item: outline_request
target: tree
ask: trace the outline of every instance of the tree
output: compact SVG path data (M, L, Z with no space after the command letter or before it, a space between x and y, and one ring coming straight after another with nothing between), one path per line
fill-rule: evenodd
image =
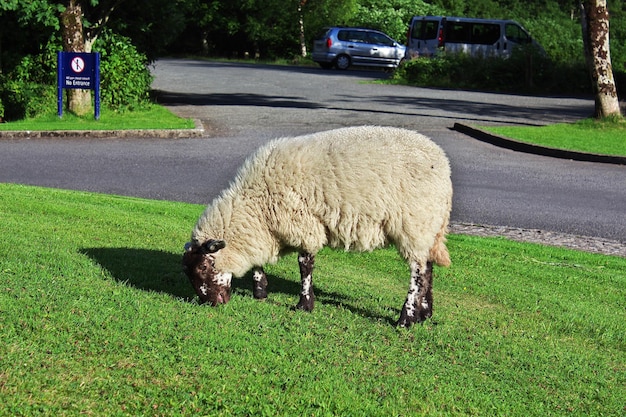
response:
M65 10L60 15L63 48L65 52L88 52L85 48L85 39L83 31L83 15L81 3L74 0L69 0L65 6ZM67 93L69 110L75 114L81 116L88 114L91 110L91 95L90 90L78 89L70 89ZM90 41L89 45L93 44Z
M585 50L585 55L592 81L592 85L595 96L595 117L600 118L615 115L621 115L618 97L612 67L609 42L609 14L606 0L586 0L581 3L581 20Z
M81 0L65 0L62 4L62 11L60 15L61 33L64 52L91 52L94 44L114 11L124 0L91 0L84 5ZM91 90L71 89L67 92L69 110L79 116L83 116L91 112ZM91 19L85 21L86 12Z

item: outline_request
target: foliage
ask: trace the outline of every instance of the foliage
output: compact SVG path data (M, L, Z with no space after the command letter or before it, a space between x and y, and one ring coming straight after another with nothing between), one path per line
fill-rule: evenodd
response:
M112 32L128 38L138 51L151 61L168 52L167 47L180 35L189 21L185 16L185 10L191 10L195 12L189 0L141 0L123 1L113 0L107 2L114 6L110 18L106 23L106 28ZM91 20L95 23L102 18L102 0L100 0L100 5L96 7L89 7Z
M41 53L24 56L18 64L5 74L0 75L0 101L4 107L4 114L0 115L6 121L13 121L56 112L57 98L56 80L57 62L57 51L61 49L57 43L49 43ZM152 77L147 67L147 58L138 52L129 39L109 32L104 32L95 47L101 54L101 103L113 110L131 109L148 102Z
M148 102L151 83L153 78L147 67L148 61L145 55L139 53L128 38L105 31L98 39L94 49L101 53L101 100L112 108L116 109L131 108Z
M26 117L31 117L44 112L56 104L56 52L58 45L50 42L40 54L23 56L19 62L8 72L0 74L0 101L3 107L3 112L0 116L5 120L16 120Z
M419 0L342 0L338 1L322 0L306 0L302 9L307 44L311 45L314 37L322 27L342 25L371 27L382 30L400 42L404 41L409 18L414 15L434 14L492 18L514 19L523 24L545 49L551 61L567 66L584 61L578 2L573 0L563 0L555 2L516 0L439 0L426 2ZM261 2L257 0L240 0L234 1L214 0L207 2L192 0L185 3L195 5L187 9L188 29L176 44L175 51L208 54L214 56L243 56L244 51L259 53L263 58L274 57L290 57L298 53L297 4L301 0L292 0L288 2ZM618 72L626 69L626 11L623 0L611 0L608 5L611 12L611 42L614 67Z
M56 52L61 50L59 26L59 12L64 9L63 3L41 0L26 2L2 0L0 6L0 116L4 120L16 120L50 112L56 105ZM111 109L129 108L146 102L151 81L145 54L140 52L130 39L110 32L103 32L104 39L98 41L97 47L103 52L101 74L103 103L108 104ZM120 13L119 20L123 17L124 21L113 19L108 23L122 33L126 30L134 34L146 50L153 52L157 50L178 33L182 20L178 19L178 24L173 24L180 15L175 9L176 2L158 1L121 2L120 6L127 5L126 13ZM108 14L118 2L106 1L83 2L86 31L93 31L100 22L108 20ZM150 19L162 12L157 23L150 24L140 18ZM138 7L143 7L143 13L136 13ZM156 41L161 43L149 44Z
M451 88L474 89L493 91L534 93L558 93L577 94L590 92L590 86L586 72L586 68L583 62L569 63L558 63L549 59L530 45L516 48L510 58L492 57L488 58L474 57L464 54L442 54L432 59L417 59L406 62L396 71L393 79L397 82L420 86Z
M404 43L406 39L407 25L413 15L440 15L444 10L420 0L386 0L382 1L374 0L362 0L359 3L354 14L350 20L350 24L354 26L362 26L380 30L386 33L399 42Z
M296 256L289 256L270 268L270 297L263 303L252 299L251 277L234 280L234 295L229 304L215 308L200 305L179 265L183 246L202 206L5 184L0 186L0 216L4 233L0 251L0 414L15 416L62 415L289 415L466 416L505 415L510 416L623 415L626 380L626 259L512 242L504 239L449 236L453 267L436 269L434 318L409 330L392 327L407 291L409 270L393 248L359 254L325 250L318 255L315 282L317 298L316 310L309 314L289 308L297 302L299 282Z
M580 85L590 84L587 75L578 69L584 63L578 2L574 0L560 0L555 2L516 0L300 0L142 0L132 1L104 0L81 0L87 35L96 38L107 27L109 32L129 39L142 63L167 53L188 53L227 57L291 58L299 54L299 18L303 19L305 40L310 47L315 36L322 27L333 25L367 26L383 30L400 42L404 41L410 15L433 14L515 19L524 25L545 49L553 66L546 72L545 67L534 82L548 91L564 91L549 84L566 85L570 91L581 91ZM38 76L15 76L26 68L34 69L29 62L47 62L48 45L59 45L59 13L64 7L64 2L49 0L22 2L15 0L0 0L0 117L18 117L38 111L37 99L48 94L45 85L23 85L25 81ZM626 86L626 9L624 0L609 0L612 60L618 89ZM126 70L137 70L138 74L131 74L132 86L116 91L107 89L107 100L126 106L142 95L140 86L145 80L145 69L130 65ZM491 72L490 81L498 70L510 79L514 71L500 68ZM442 64L425 64L427 72ZM122 60L119 56L111 67L119 68ZM116 75L116 86L123 85L120 73ZM549 75L543 83L538 82L542 75ZM448 85L455 86L453 77ZM128 92L129 98L119 97Z

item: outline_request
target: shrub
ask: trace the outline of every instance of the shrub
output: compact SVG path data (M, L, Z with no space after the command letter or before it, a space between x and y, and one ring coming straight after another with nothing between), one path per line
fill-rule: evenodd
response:
M33 117L38 114L47 112L56 106L56 45L50 42L42 53L37 55L27 55L21 58L14 67L0 77L0 117L7 121L22 119L26 117Z
M551 61L542 53L531 47L521 47L516 49L510 58L488 57L474 57L464 54L442 54L434 58L419 58L404 63L395 74L395 81L412 85L446 88L454 88L523 93L548 93L577 94L590 92L590 83L584 62L564 63L556 63Z
M101 53L101 102L114 110L130 109L148 103L150 87L153 78L148 69L148 61L145 55L138 52L132 44L130 39L110 32L104 32L96 43L94 49Z

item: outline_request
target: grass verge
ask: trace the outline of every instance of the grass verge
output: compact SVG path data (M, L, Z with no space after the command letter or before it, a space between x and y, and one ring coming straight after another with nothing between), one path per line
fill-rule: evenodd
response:
M250 276L235 281L232 302L217 308L199 305L180 267L181 250L203 206L6 184L0 184L0 222L3 232L0 253L0 415L25 416L48 415L333 415L428 416L473 415L541 416L550 415L618 416L626 413L626 259L496 239L451 235L449 244L454 266L435 269L434 318L409 330L393 328L408 287L408 269L392 248L361 254L324 250L318 255L315 282L318 303L312 314L290 309L297 302L299 282L296 258L290 255L267 269L270 284L267 302L253 300Z
M559 124L537 127L505 126L484 126L479 128L484 130L520 141L552 148L606 155L626 156L626 122L622 120L606 120L596 121L592 119L586 119L577 123L567 124Z
M95 120L93 114L83 117L78 117L66 111L60 119L56 113L43 115L35 118L5 123L0 123L0 131L51 131L74 130L118 130L141 129L187 129L194 128L194 123L192 119L184 119L175 115L165 107L157 105L148 105L140 109L122 112L114 112L103 110L99 120Z

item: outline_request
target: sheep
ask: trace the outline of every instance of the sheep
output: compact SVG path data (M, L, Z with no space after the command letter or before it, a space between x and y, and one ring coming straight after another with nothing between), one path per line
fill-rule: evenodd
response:
M286 252L297 251L301 278L300 298L296 308L311 312L315 306L312 275L316 253L326 246L353 251L368 251L393 243L410 268L410 285L397 325L403 327L422 322L432 316L432 273L433 263L443 266L451 265L446 240L452 201L452 186L450 165L444 151L428 138L414 131L389 127L363 126L343 128L291 138L271 140L245 161L230 186L209 204L198 220L183 254L183 267L201 301L216 305L229 302L232 276L240 277L253 269L253 297L264 300L267 296L267 278L262 266L275 262Z

